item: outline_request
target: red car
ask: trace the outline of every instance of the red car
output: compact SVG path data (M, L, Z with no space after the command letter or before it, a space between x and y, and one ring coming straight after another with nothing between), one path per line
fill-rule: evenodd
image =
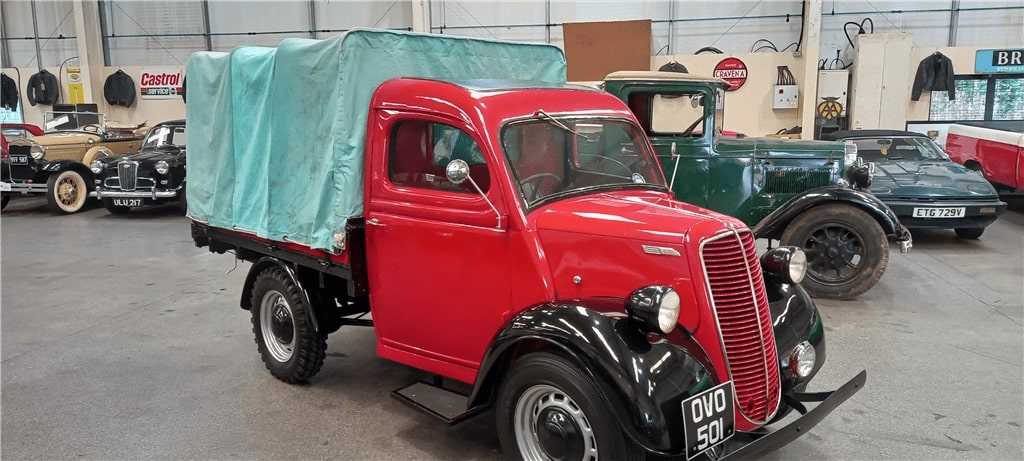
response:
M951 125L948 132L945 149L952 160L981 173L995 186L1005 192L1024 193L1024 122L1009 122L993 126L958 124Z

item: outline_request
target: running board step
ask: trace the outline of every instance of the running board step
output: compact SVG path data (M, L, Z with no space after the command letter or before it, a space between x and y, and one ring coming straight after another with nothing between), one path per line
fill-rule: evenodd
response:
M468 408L469 397L434 384L420 381L391 392L393 397L427 414L435 417L450 425L454 425L476 414L477 410Z

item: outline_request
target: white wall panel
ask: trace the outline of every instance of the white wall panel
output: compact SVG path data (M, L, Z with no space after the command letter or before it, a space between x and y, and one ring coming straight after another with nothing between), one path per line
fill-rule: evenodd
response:
M75 36L73 16L71 16L72 4L68 1L55 1L53 2L37 2L36 6L39 35L43 37L51 37L60 36L71 37ZM9 37L34 37L30 3L3 0L5 35ZM74 39L40 39L43 66L58 65L64 60L77 54L77 46ZM9 40L8 45L11 55L9 59L11 65L22 67L37 67L34 40Z
M105 14L106 34L116 36L108 39L110 65L125 65L146 64L150 65L169 64L179 65L186 62L191 53L198 50L205 50L205 37L195 36L115 37L121 35L200 34L204 32L202 12L202 4L194 1L171 1L161 2L109 0L103 3L107 10L100 14Z
M412 20L412 8L410 0L384 1L345 1L317 0L315 4L317 28L323 30L338 30L359 27L402 28L411 28Z

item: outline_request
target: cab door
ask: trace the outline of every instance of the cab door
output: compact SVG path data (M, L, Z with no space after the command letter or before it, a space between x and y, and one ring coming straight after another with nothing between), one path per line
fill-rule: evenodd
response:
M498 185L493 181L495 157L479 147L485 145L471 127L456 119L420 113L381 111L373 111L375 131L388 134L371 146L366 208L367 264L372 312L378 337L378 353L386 358L471 383L481 359L509 304L509 287L505 265L508 244L507 217ZM452 159L464 159L470 166L470 176L498 210L498 216L468 180L456 185L447 180L445 168Z

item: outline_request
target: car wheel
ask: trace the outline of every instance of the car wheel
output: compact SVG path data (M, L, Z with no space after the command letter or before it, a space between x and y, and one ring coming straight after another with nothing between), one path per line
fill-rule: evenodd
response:
M819 206L804 212L788 225L782 236L781 244L802 247L807 255L808 265L807 273L802 285L812 296L826 298L847 299L857 297L872 288L885 272L888 263L889 249L887 237L877 222L866 212L849 204L838 203Z
M5 209L8 204L10 200L10 196L6 194L3 194L0 198L0 210Z
M47 181L47 203L50 210L56 213L65 214L69 214L77 212L81 210L85 203L88 193L87 183L79 172L72 170L66 170L50 176Z
M117 215L126 214L130 212L130 207L116 205L113 203L113 199L108 198L104 198L102 201L104 207L109 213Z
M496 409L497 427L502 449L508 459L539 460L550 459L594 461L599 459L628 460L643 459L644 453L630 441L600 397L601 391L571 362L559 356L546 353L532 353L515 362L499 390Z
M985 231L985 228L956 228L955 232L958 238L962 239L973 240L979 239Z
M256 344L266 367L274 377L289 383L300 383L306 381L318 372L324 361L326 350L326 336L315 331L311 318L312 308L304 300L299 288L280 267L269 267L257 275L252 292L251 311L252 325Z

